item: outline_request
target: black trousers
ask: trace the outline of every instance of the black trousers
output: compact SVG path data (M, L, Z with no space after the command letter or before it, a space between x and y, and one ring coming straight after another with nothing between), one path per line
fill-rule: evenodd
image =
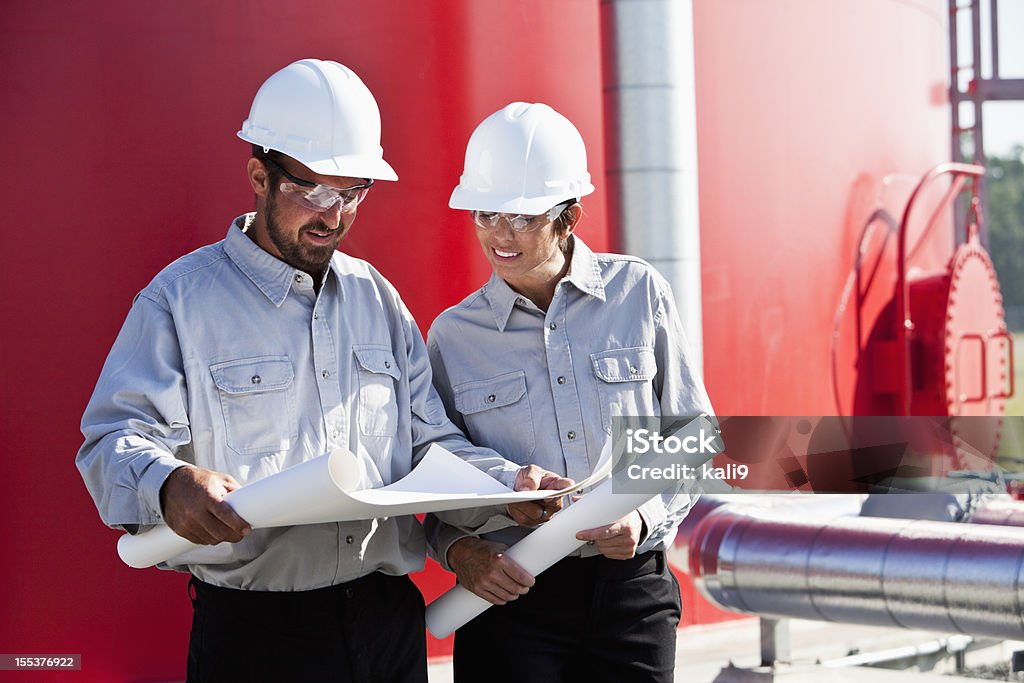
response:
M674 674L676 631L681 613L679 586L661 551L652 551L624 561L598 557L565 559L538 576L529 593L503 606L493 606L456 632L453 663L456 683L524 683L615 682L652 681L672 683Z
M347 583L317 590L294 592L267 592L229 589L212 586L194 578L189 583L194 612L188 652L187 683L273 682L298 681L305 683L334 682L427 683L423 596L407 576L395 577L374 573Z

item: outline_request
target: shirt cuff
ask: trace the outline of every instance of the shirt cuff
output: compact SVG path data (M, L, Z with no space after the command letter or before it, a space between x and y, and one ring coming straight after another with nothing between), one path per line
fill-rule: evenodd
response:
M453 544L464 538L471 537L474 535L454 526L446 525L439 531L435 544L437 555L436 559L443 569L454 574L454 571L448 563L448 552Z
M639 507L637 510L641 517L644 527L644 532L638 543L638 553L650 538L653 530L660 527L664 522L667 516L667 511L661 496L656 496Z
M160 491L167 478L172 472L180 467L191 465L170 456L158 457L147 466L138 483L138 493L141 519L139 524L165 524L160 503Z
M488 474L510 489L514 490L516 478L518 474L525 466L521 466L509 461L507 464L494 467L488 470Z

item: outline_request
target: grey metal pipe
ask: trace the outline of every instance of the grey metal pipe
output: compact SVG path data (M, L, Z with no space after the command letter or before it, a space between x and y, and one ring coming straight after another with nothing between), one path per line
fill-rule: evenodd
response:
M749 493L732 493L728 494L703 494L691 508L677 529L674 541L667 550L671 564L683 573L689 573L689 548L695 531L706 517L723 508L734 514L740 514L763 519L768 518L785 520L806 517L822 520L844 515L858 515L865 497L859 494L812 495Z
M971 513L967 521L976 524L981 524L1024 527L1024 503L1009 499L991 499L982 501L976 510Z
M612 132L608 172L611 208L617 215L623 249L652 263L670 283L682 317L694 363L702 369L703 359L700 241L698 201L696 107L692 0L601 0L606 57L605 110Z
M696 586L707 599L723 608L743 612L827 621L901 627L1015 639L1024 638L1024 528L914 520L841 516L823 521L757 517L722 507L708 514L690 536L689 563Z

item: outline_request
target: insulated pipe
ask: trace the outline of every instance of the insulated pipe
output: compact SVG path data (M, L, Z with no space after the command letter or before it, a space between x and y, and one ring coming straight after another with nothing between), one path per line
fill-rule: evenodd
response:
M601 0L605 70L605 113L608 120L608 171L609 203L619 223L621 249L649 261L670 282L680 312L695 366L703 369L703 346L694 53L692 0Z
M967 520L971 523L980 524L1024 527L1024 503L1013 500L998 499L983 501Z
M690 573L703 596L720 607L736 611L825 621L901 627L1013 639L1024 639L1024 528L899 519L841 516L822 521L794 521L790 518L759 518L723 507L704 517L691 536L689 547Z
M859 515L865 496L858 494L799 495L794 494L746 493L727 494L702 494L679 525L673 544L667 550L670 562L677 570L685 574L689 573L689 549L696 530L705 518L724 508L730 513L762 518L787 519L806 517L822 520L844 515Z

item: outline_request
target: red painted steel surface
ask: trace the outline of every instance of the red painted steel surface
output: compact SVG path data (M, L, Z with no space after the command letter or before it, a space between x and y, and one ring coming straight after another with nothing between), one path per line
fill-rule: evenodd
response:
M0 92L6 164L2 355L4 463L0 512L5 528L5 560L0 566L0 651L16 653L81 652L84 666L73 680L171 680L182 677L190 614L183 575L127 569L115 555L116 532L104 529L73 465L80 415L131 299L161 267L183 253L223 237L231 218L253 207L244 174L248 146L234 137L262 80L286 63L307 56L335 59L355 69L373 91L382 110L384 154L400 175L399 183L377 183L343 249L368 259L396 284L424 330L435 315L480 285L489 272L466 216L447 208L470 132L486 116L514 99L548 102L575 122L589 145L594 177L603 178L601 87L598 6L590 1L499 3L462 1L339 3L301 1L285 3L203 2L141 3L119 0L97 4L47 0L0 6ZM607 247L603 190L588 199L581 233L599 250Z
M832 328L864 227L876 210L885 209L898 221L910 191L925 171L948 159L950 115L947 95L946 4L939 1L830 3L785 0L769 3L696 1L695 26L705 357L705 376L716 411L725 415L797 415L840 414L832 383ZM858 345L845 344L835 378L846 411L861 368ZM895 261L887 255L875 274L878 296L887 301L892 297ZM945 248L933 256L939 267L949 259L950 231ZM845 325L841 335L853 337L855 325Z
M172 258L223 236L231 218L253 206L244 178L246 145L233 137L260 82L285 63L308 55L336 59L355 69L374 92L382 111L384 151L401 181L376 185L343 249L368 259L396 284L424 329L437 313L480 285L488 271L465 217L446 208L469 134L480 119L512 100L546 101L574 121L587 143L598 192L587 199L582 235L598 250L609 247L616 227L607 225L603 119L599 7L596 0L481 2L473 0L254 3L138 3L121 0L95 4L47 0L0 6L0 118L4 133L5 234L0 281L4 298L0 358L3 475L0 479L0 519L5 520L5 560L0 566L0 650L11 653L82 653L77 681L181 679L189 618L184 576L125 568L114 554L117 533L103 528L71 462L81 439L76 426L105 356L134 294ZM949 155L944 2L939 0L822 3L815 0L779 0L774 3L695 0L695 15L707 384L721 414L826 414L836 412L836 392L852 407L865 338L843 327L834 391L830 359L836 314L864 227L881 206L898 217L916 178ZM891 297L894 268L886 252L864 297L870 311L882 311ZM689 620L721 619L685 583ZM429 601L448 581L435 570L417 578ZM930 265L945 265L952 246L936 245L921 255ZM48 680L72 680L72 674L52 674ZM450 646L432 642L432 655Z

